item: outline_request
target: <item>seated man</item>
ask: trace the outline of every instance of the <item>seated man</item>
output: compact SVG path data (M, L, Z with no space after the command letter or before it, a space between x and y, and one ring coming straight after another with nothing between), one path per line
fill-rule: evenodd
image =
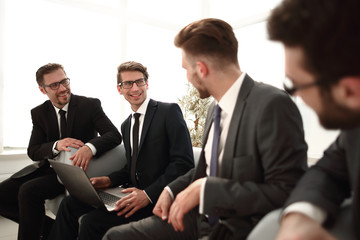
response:
M53 227L49 239L68 239L101 239L105 232L112 227L147 217L152 215L152 210L163 188L174 179L184 174L190 169L194 167L193 153L190 136L180 108L177 104L163 103L147 98L148 76L147 68L136 62L125 62L118 67L118 91L130 104L133 113L123 123L121 127L127 160L126 166L122 169L107 176L91 178L91 181L96 188L114 187L122 185L132 186L123 191L130 194L118 201L115 211L109 212L99 209L95 209L71 197L65 198L62 202ZM81 218L80 230L78 220L84 214Z
M352 196L352 201L350 215L351 222L348 226L347 234L355 236L345 239L360 239L360 122L360 17L359 13L360 1L356 0L286 0L274 10L269 20L268 27L270 38L282 42L285 47L286 74L291 81L285 86L289 93L298 95L316 112L322 125L329 129L341 129L340 134L334 143L324 152L324 156L305 174L286 202L277 239L312 239L331 240L336 239L325 229L334 223L338 216L340 207L343 200Z
M290 192L307 168L307 147L304 138L301 116L296 106L286 93L274 87L254 81L250 76L240 70L237 55L238 44L231 26L220 19L204 19L190 24L181 30L175 38L175 45L182 49L182 65L187 72L188 80L196 87L201 98L212 96L216 99L209 109L204 134L203 151L196 168L172 182L164 189L153 211L155 216L125 225L114 227L105 234L104 239L151 239L155 240L164 239L196 239L209 236L213 239L244 239L257 222L268 212L283 205Z
M46 159L55 157L60 151L70 151L69 146L80 149L71 157L73 164L86 168L93 155L98 156L120 144L122 139L120 133L103 111L99 100L71 94L70 80L67 76L62 65L51 63L40 67L36 73L36 80L42 93L48 96L49 100L31 110L33 128L28 148L28 156L34 161L40 161L24 168L6 180L0 183L0 215L19 223L18 239L39 240L41 235L45 238L54 220L45 215L44 203L46 199L51 199L65 192L63 185L58 182L56 174Z

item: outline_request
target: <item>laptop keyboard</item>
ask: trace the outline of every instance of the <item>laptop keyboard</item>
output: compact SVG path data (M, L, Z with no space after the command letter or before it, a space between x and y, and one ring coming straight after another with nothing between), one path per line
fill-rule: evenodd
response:
M98 193L100 198L101 198L105 205L108 205L112 207L115 207L115 204L120 198L114 195L107 193L108 192L99 191Z

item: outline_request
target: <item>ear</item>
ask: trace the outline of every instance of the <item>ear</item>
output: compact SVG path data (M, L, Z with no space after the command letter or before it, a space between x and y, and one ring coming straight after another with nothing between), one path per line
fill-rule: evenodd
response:
M39 86L39 89L42 93L46 95L47 93L45 89L43 88L45 87Z
M206 63L202 61L198 61L197 63L196 61L196 69L198 74L201 78L205 78L209 73L209 69L207 64Z
M349 108L355 110L360 110L360 77L343 77L336 86L334 90L335 99L341 104L344 105Z
M118 85L117 84L117 89L120 95L122 95L122 88Z

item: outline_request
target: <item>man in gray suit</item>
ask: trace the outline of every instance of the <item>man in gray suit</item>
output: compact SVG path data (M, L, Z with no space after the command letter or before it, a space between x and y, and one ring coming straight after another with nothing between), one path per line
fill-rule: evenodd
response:
M181 30L175 38L175 45L182 49L182 66L187 72L187 78L196 87L201 98L214 97L215 101L209 108L203 139L203 146L198 166L169 184L162 192L153 210L154 216L132 223L110 229L103 238L107 239L196 239L200 237L216 239L244 239L257 222L268 212L282 205L307 167L307 146L304 139L301 116L296 106L285 92L265 84L256 82L239 68L237 56L238 43L231 26L220 19L204 19L190 24ZM218 112L219 123L213 124L213 113ZM220 131L220 138L214 135Z

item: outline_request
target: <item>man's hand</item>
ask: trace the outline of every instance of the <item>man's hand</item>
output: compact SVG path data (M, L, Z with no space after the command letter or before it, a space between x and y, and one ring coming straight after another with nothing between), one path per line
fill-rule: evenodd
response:
M80 140L72 138L65 138L60 140L59 140L56 145L56 147L55 147L57 151L65 151L70 152L71 150L67 147L72 147L77 149L85 145L84 144L81 140Z
M94 187L98 189L101 188L105 188L110 187L111 183L111 182L110 178L106 176L101 176L103 177L94 177L90 178L90 181Z
M88 146L84 145L73 155L68 159L72 160L72 165L78 166L81 167L86 171L87 168L90 160L93 156L93 154L91 150Z
M173 200L172 199L169 192L165 189L164 189L160 195L156 204L153 210L153 214L159 217L163 220L167 220L168 218L169 211Z
M170 213L168 222L172 225L175 231L184 231L184 226L183 221L184 215L197 206L200 202L200 194L201 186L205 178L202 178L197 180L191 184L184 190L177 195L174 202L171 207L170 209Z
M116 202L116 206L115 211L120 211L116 214L119 216L126 214L124 218L127 218L131 216L137 211L142 208L146 207L150 202L150 201L144 192L145 191L132 187L134 188L128 188L122 191L124 193L131 193L125 197L121 198L120 200Z
M303 214L295 212L297 213L290 213L286 215L282 218L281 224L276 240L317 240L321 239L322 240L337 240L332 236L320 225L314 220L310 218Z

